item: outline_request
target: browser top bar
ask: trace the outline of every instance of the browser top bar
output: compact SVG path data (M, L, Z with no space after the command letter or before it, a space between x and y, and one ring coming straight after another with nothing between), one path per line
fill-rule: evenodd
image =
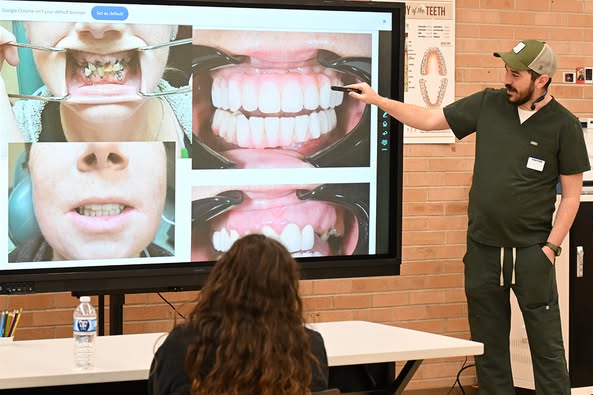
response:
M272 29L285 30L314 29L318 31L363 31L392 30L390 13L383 12L326 10L290 10L259 8L255 9L239 7L219 7L141 4L107 4L63 2L3 1L0 9L0 20L74 22L109 22L155 24L171 24L192 25L197 28L208 28L214 26L218 28L241 29L255 27L268 26Z

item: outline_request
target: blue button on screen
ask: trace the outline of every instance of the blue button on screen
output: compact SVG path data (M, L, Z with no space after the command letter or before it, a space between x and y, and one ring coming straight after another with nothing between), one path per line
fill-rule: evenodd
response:
M116 21L122 21L128 19L128 12L127 8L123 7L111 6L96 6L92 8L92 14L93 18L97 20Z

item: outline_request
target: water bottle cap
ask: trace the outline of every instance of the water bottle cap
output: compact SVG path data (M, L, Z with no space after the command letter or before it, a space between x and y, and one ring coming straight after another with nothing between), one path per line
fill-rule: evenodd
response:
M81 296L80 298L80 302L87 303L89 303L91 300L90 296Z

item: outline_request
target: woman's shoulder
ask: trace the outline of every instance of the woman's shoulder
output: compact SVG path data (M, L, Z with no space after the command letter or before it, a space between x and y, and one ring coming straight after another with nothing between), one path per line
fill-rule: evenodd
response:
M322 339L322 337L320 333L310 328L305 326L305 330L310 337L314 338L318 338Z
M189 327L186 323L182 323L175 326L167 335L161 347L166 349L171 348L183 347L190 342L194 333L191 327Z
M321 333L315 330L310 328L310 327L305 326L305 329L306 331L311 337L322 338L322 337Z
M179 338L180 339L186 338L191 336L194 332L193 330L187 322L182 322L184 323L177 324L170 332L168 336L175 339Z
M309 334L311 341L311 347L312 351L315 355L320 353L325 356L325 346L324 341L322 335L318 332L309 328L305 327L306 332Z

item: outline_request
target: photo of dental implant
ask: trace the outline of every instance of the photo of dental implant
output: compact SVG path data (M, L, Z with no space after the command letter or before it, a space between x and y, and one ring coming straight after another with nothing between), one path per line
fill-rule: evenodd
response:
M193 122L194 142L193 169L220 168L369 166L370 116L364 103L351 99L348 95L331 89L333 85L341 86L358 82L370 82L372 38L370 34L206 30L194 29L193 38Z

